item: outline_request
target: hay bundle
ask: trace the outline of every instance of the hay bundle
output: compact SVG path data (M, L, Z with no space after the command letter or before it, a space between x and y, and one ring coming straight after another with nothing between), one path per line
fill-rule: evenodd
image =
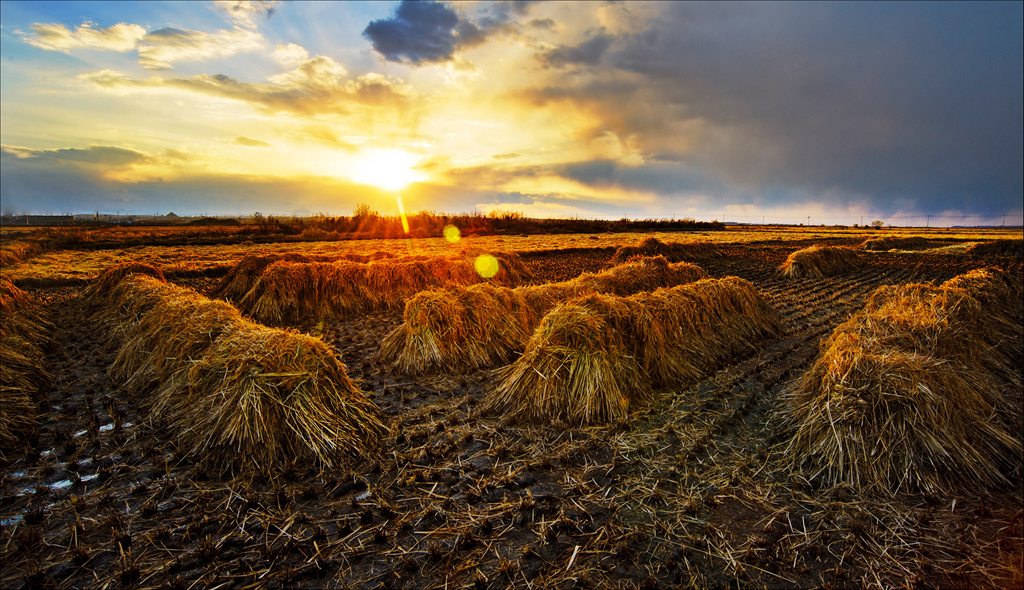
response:
M844 247L816 245L792 252L779 269L783 276L795 278L822 278L856 269L861 262L858 253L852 249Z
M342 319L359 312L393 309L405 303L406 299L426 289L452 285L469 285L483 280L474 267L473 260L434 257L380 261L365 264L343 261L324 263L303 263L277 262L268 267L260 279L239 304L239 308L258 321L270 324L278 324L308 320ZM496 256L500 269L494 280L516 282L524 278L526 270L516 254L501 254Z
M984 257L998 256L1003 257L1014 257L1019 258L1024 257L1024 240L1020 239L999 239L993 241L976 243L967 249L966 253L973 256Z
M1020 281L996 269L985 269L957 277L939 286L915 284L879 288L862 311L838 328L825 343L814 365L785 397L784 416L795 432L787 450L791 467L827 484L846 482L860 489L892 493L923 490L937 492L1005 485L1019 477L1022 459L1021 430L1021 388L1018 361L1022 348Z
M308 461L323 467L332 467L340 456L359 458L386 432L376 405L356 388L330 350L319 338L278 330L243 320L228 324L200 358L182 367L156 391L153 417L174 432L179 446L214 469L254 468L266 472L293 460Z
M108 295L109 315L118 325L112 336L120 345L111 375L128 381L139 393L156 391L143 399L154 421L168 428L179 446L199 462L216 469L272 471L295 459L310 461L323 468L334 465L339 456L353 456L368 450L386 430L375 405L349 381L343 366L324 343L316 338L271 328L246 320L228 303L207 299L190 289L178 287L147 276L128 275Z
M123 382L131 389L147 390L155 383L168 379L186 363L201 356L223 330L232 323L242 319L236 308L224 302L210 300L190 290L182 289L147 276L138 276L135 280L122 282L112 293L112 299L119 301L121 342L109 373L115 380Z
M869 238L861 244L861 248L868 251L911 250L923 250L931 247L931 243L927 239L918 236L904 237L898 237L884 236L882 237Z
M421 292L406 303L403 322L385 338L379 354L381 359L406 372L417 372L443 368L447 369L484 367L508 360L516 351L522 350L544 314L561 302L586 293L601 293L623 295L696 281L706 277L706 272L690 263L669 264L664 257L639 259L596 274L586 273L570 281L512 288L482 285Z
M52 381L46 367L44 349L52 343L50 335L53 327L45 318L33 298L6 279L0 278L0 360L0 448L11 448L16 446L28 436L35 434L39 407L47 402L46 393Z
M561 420L575 424L623 420L631 406L650 400L654 386L690 385L736 353L748 351L758 341L780 329L778 317L748 281L734 277L720 279L704 279L697 282L626 297L592 294L561 304L545 316L530 339L522 356L511 364L498 370L499 383L486 399L485 408L513 417L532 421Z
M716 258L724 255L712 244L701 242L677 243L664 243L653 237L647 237L636 246L623 246L618 248L612 259L610 264L619 264L627 261L631 258L637 256L646 257L663 256L671 262L686 261L694 261L706 258Z
M244 256L219 282L213 291L212 296L235 302L240 302L252 288L269 266L279 261L310 263L315 262L332 262L338 260L345 260L364 263L377 260L394 258L396 255L386 252L377 252L367 255L348 253L337 255L307 255L299 253L280 253L260 255L250 254Z
M124 277L134 274L148 275L157 278L162 282L166 280L161 269L146 263L128 262L111 266L107 268L95 278L85 292L86 297L91 300L108 296Z

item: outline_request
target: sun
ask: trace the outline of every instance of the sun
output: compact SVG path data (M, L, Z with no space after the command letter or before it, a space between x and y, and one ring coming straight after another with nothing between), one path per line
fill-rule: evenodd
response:
M423 175L415 169L418 159L414 154L398 149L371 148L363 151L346 163L348 168L346 176L359 183L373 185L391 191L396 191L409 184L423 179Z

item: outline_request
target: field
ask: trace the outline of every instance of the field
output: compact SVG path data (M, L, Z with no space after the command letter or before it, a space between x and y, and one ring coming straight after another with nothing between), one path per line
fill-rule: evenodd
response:
M424 588L1021 587L1024 583L1024 459L1013 442L999 482L919 488L880 489L815 476L797 467L789 453L794 436L785 407L834 330L863 309L878 288L922 282L937 285L979 268L998 267L1019 283L1024 272L1020 255L972 255L971 245L997 239L1021 240L1021 230L894 230L885 234L926 239L906 249L868 250L856 247L881 233L865 229L809 228L745 228L683 233L476 236L453 244L440 239L111 246L48 250L4 266L1 274L38 301L53 341L40 344L48 380L32 431L0 451L0 583L3 587L274 588ZM661 241L709 245L686 259L715 279L738 277L752 285L779 323L729 350L694 381L659 379L619 420L531 419L492 409L491 398L503 375L498 366L406 373L378 356L383 341L404 320L401 306L365 310L350 317L288 321L282 334L322 338L354 383L377 408L385 430L377 442L326 463L298 455L224 472L230 449L188 447L182 426L159 420L142 382L121 377L118 339L110 335L120 309L84 295L95 277L114 263L137 262L159 267L170 283L209 295L244 255L295 252L310 255L372 254L460 256L467 252L517 252L536 286L607 270L617 250L651 236ZM1007 306L1008 367L989 376L1007 406L992 410L1020 427L1023 318L1019 301L988 302L987 307ZM848 269L821 277L780 270L792 253L815 245L856 248Z

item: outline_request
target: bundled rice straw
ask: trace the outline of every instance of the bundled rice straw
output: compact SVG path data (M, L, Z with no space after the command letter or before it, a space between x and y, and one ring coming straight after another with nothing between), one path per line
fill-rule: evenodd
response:
M508 360L514 352L521 351L545 313L562 301L587 293L623 295L696 281L707 276L702 269L688 263L669 264L665 257L642 258L597 274L587 273L569 281L513 288L497 287L485 284L420 293L406 303L403 323L386 337L379 353L381 360L392 363L402 371L413 373L443 368L451 369L484 367Z
M345 260L364 263L378 260L394 258L394 254L383 252L377 252L367 255L363 255L355 253L347 253L339 255L308 255L297 253L283 253L259 255L250 254L243 257L221 280L213 291L213 296L235 302L241 301L271 264L281 261L306 263L317 262L331 262L339 260Z
M0 436L0 448L12 448L36 431L39 405L46 403L46 392L52 380L46 368L43 349L51 343L50 333L53 327L44 317L31 297L8 280L0 278Z
M497 371L500 383L486 398L487 409L515 418L533 421L562 420L573 424L623 420L632 405L650 400L654 386L690 385L735 354L750 350L754 343L779 330L778 314L768 306L751 283L733 276L721 279L705 279L689 284L623 297L592 294L561 304L545 316L530 339L521 358Z
M997 269L981 269L957 277L941 285L913 284L878 288L863 310L834 331L812 367L785 397L784 415L795 431L787 451L791 467L827 484L846 482L860 489L892 493L923 490L937 492L1005 485L1021 474L1021 385L1018 361L1022 353L1021 282Z
M797 278L803 277L816 278L822 278L856 269L860 263L860 258L857 252L849 248L833 246L820 246L816 245L792 252L779 269L783 276Z
M121 343L111 374L144 391L156 390L146 401L154 421L168 427L180 449L214 469L273 471L293 460L309 460L321 467L332 467L340 456L356 456L372 447L377 437L387 433L375 404L356 388L330 349L318 338L271 328L246 320L228 303L207 299L190 289L174 286L149 276L127 275L112 289L107 300L118 327L114 337Z
M265 323L276 324L299 321L344 318L358 312L391 309L403 304L406 299L425 289L451 285L468 285L484 280L476 270L472 260L435 257L435 258L372 262L365 264L343 261L324 263L294 263L279 261L268 267L260 279L239 304L239 308L255 319ZM517 283L525 277L526 271L517 254L498 253L494 258L499 261L499 272L493 277L495 281Z
M693 261L708 258L722 257L722 253L712 244L701 242L679 243L663 243L653 237L643 239L637 246L621 246L616 252L611 261L612 265L622 263L635 256L663 256L670 261L674 262L683 261Z
M902 237L882 236L884 237L869 238L861 244L861 248L868 251L911 250L924 250L932 247L932 244L927 239L918 236Z
M1020 258L1024 256L1024 240L1020 239L1000 239L992 241L977 243L968 248L965 252L969 255L983 257L995 256L1012 257Z
M161 269L145 263L127 262L108 267L95 278L86 290L86 298L93 300L108 296L117 284L126 276L134 274L153 276L161 281L166 281Z

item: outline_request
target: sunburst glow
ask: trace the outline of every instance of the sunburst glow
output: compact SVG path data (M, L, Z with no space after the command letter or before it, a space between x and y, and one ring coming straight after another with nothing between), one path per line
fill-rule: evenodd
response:
M374 149L364 151L345 164L346 171L344 175L357 182L376 186L391 191L396 191L410 184L424 179L424 175L416 170L417 158L414 154L398 149Z

